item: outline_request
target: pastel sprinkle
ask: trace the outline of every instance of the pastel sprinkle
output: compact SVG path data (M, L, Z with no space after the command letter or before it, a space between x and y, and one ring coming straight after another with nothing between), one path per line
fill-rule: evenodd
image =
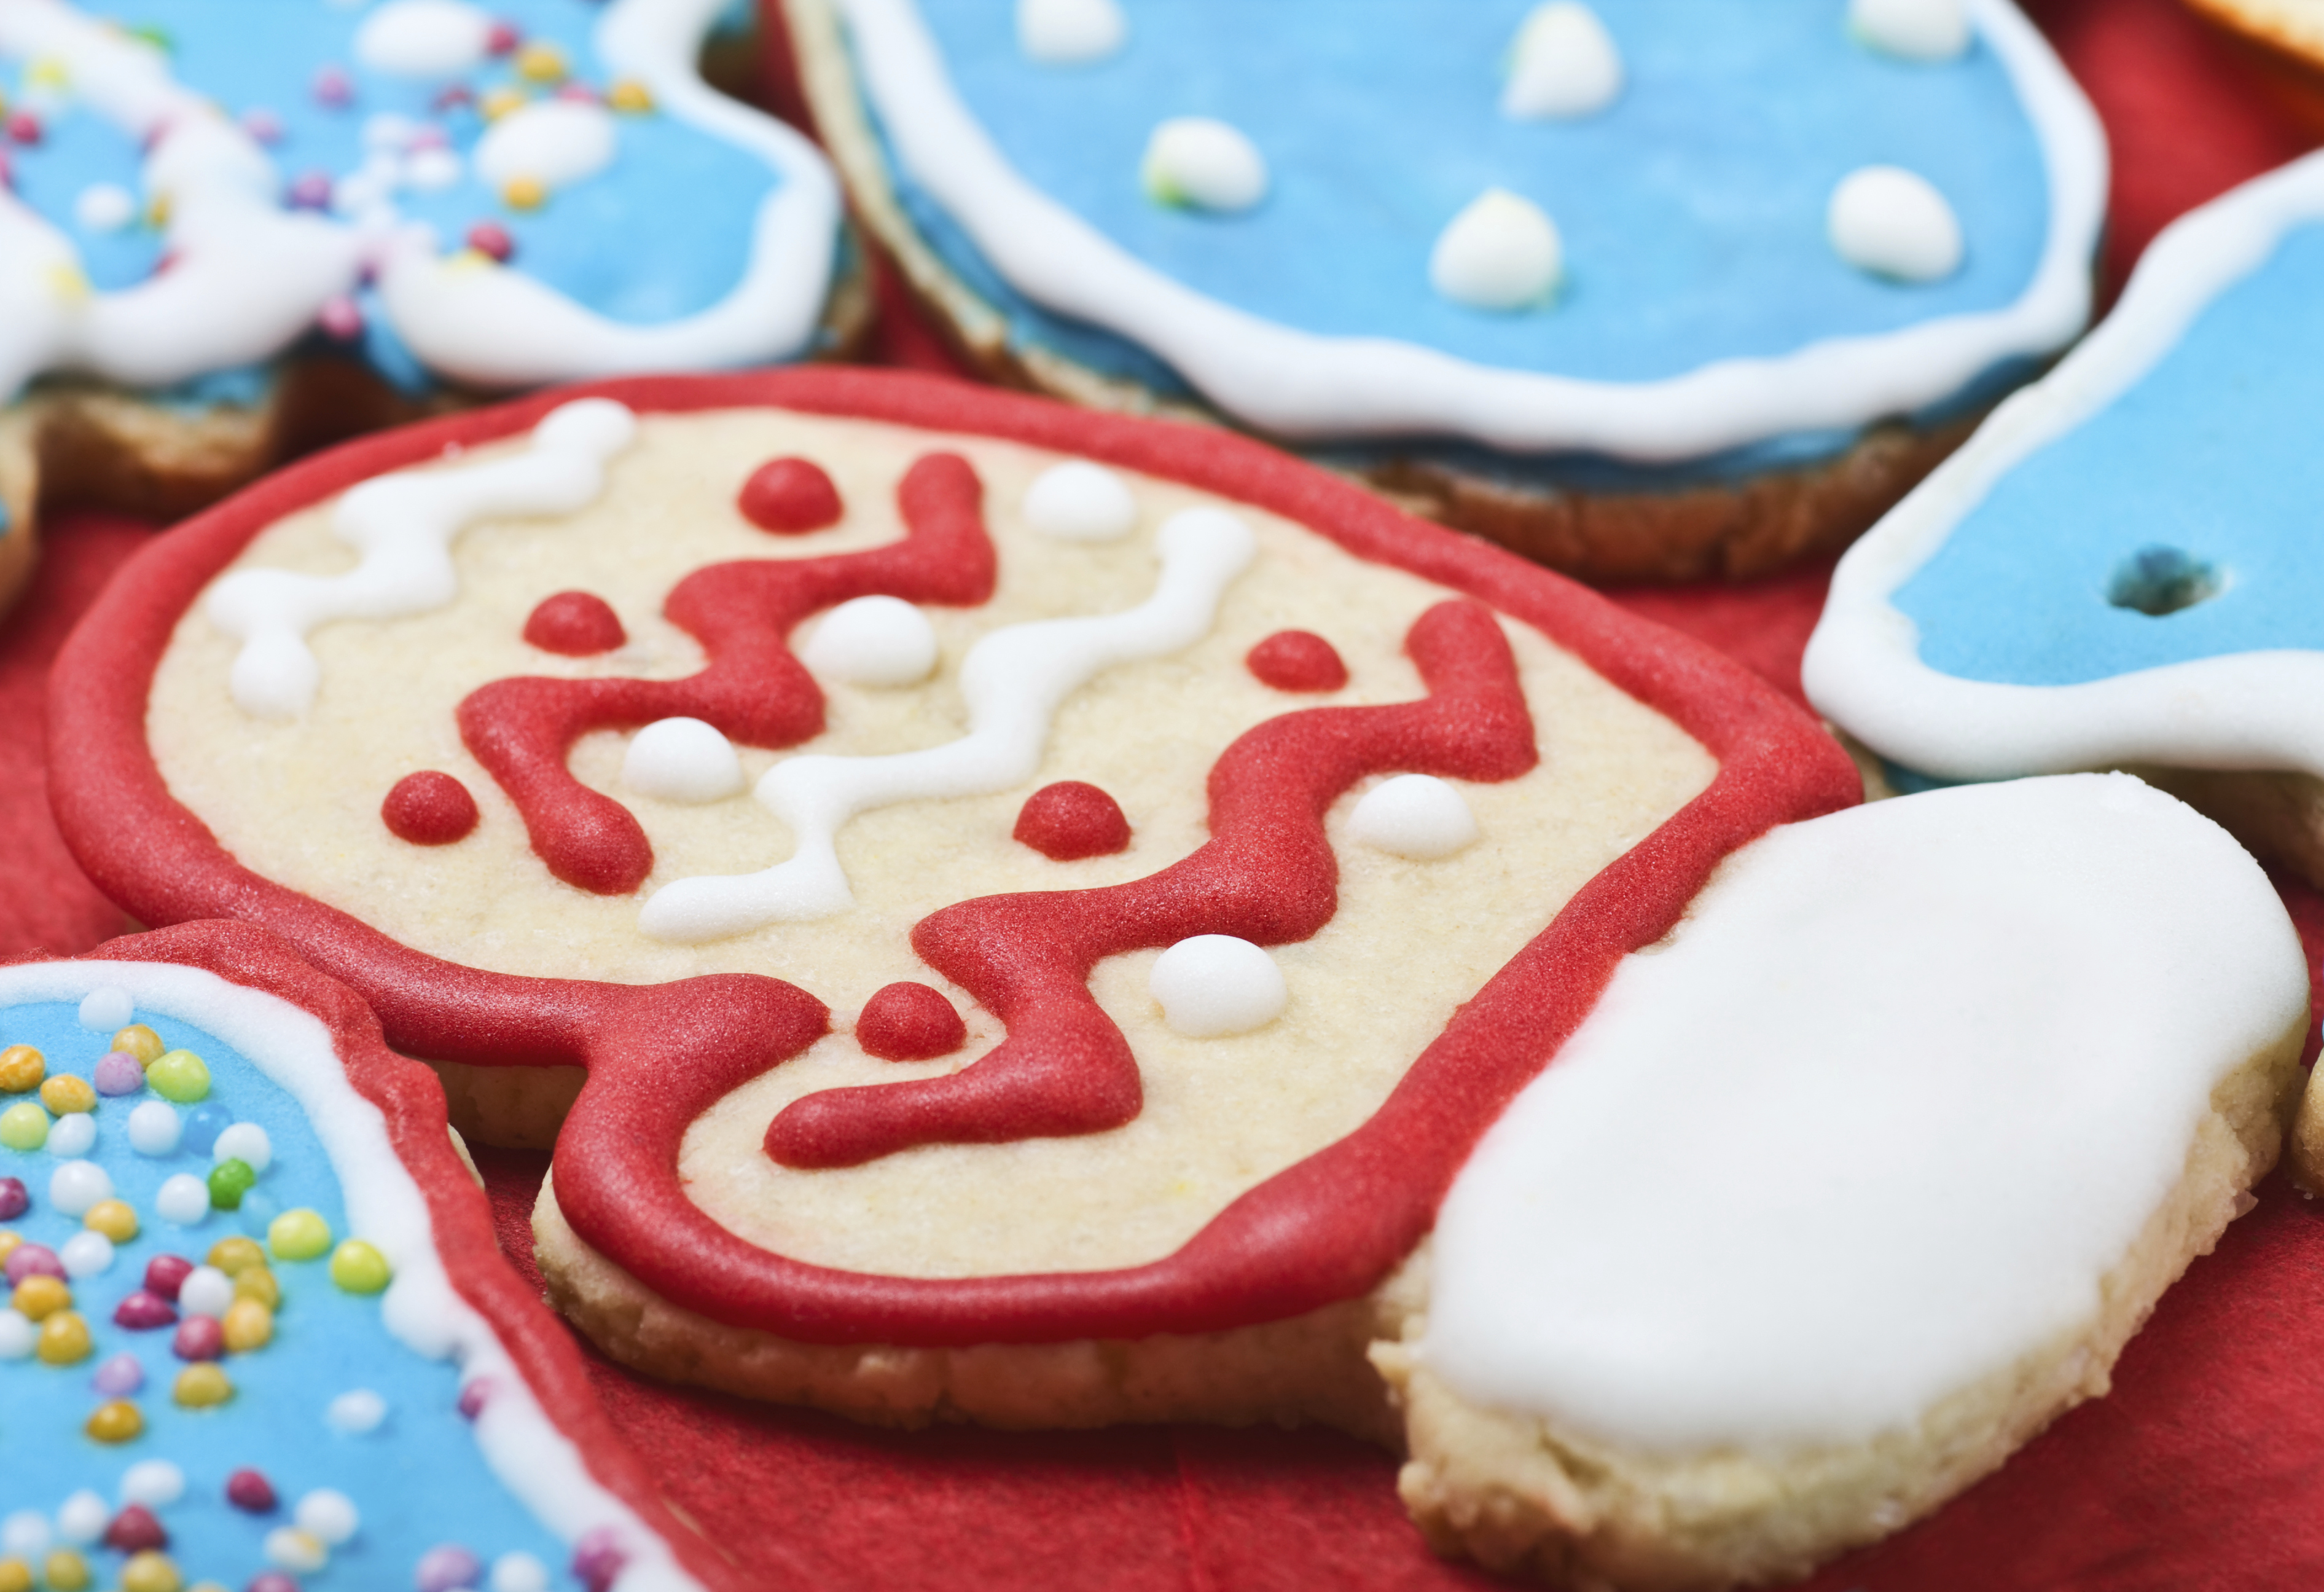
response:
M195 1154L206 1157L211 1155L217 1137L233 1120L230 1113L221 1106L213 1104L201 1106L188 1115L184 1127L184 1147Z
M115 1308L113 1318L115 1325L133 1331L151 1330L175 1324L179 1319L177 1309L168 1300L144 1289L139 1289L125 1296Z
M41 1323L35 1351L37 1357L45 1364L54 1366L71 1365L87 1359L93 1351L93 1344L86 1321L77 1311L64 1310L50 1316Z
M351 1238L341 1242L333 1253L330 1266L331 1282L346 1292L363 1295L377 1294L387 1286L392 1275L387 1260L374 1245L362 1239Z
M310 1208L302 1208L287 1211L274 1219L268 1229L268 1245L279 1259L298 1262L314 1259L330 1251L333 1237L327 1223L319 1213Z
M111 1051L100 1059L93 1071L93 1081L97 1093L106 1097L120 1097L136 1093L144 1088L144 1070L136 1059L122 1051Z
M626 1563L626 1555L620 1547L612 1528L598 1527L586 1532L577 1540L571 1563L572 1573L592 1592L606 1592Z
M230 1505L246 1513L269 1513L276 1507L278 1500L275 1489L265 1476L255 1468L243 1467L235 1470L228 1477L226 1487L226 1497Z
M254 1174L262 1174L268 1170L272 1160L271 1140L263 1127L254 1123L236 1122L222 1131L214 1142L211 1153L216 1161L238 1160L245 1163Z
M202 1100L209 1092L211 1082L208 1067L199 1056L190 1051L180 1049L166 1052L147 1069L147 1080L156 1092L167 1099L182 1105Z
M161 1100L149 1100L134 1106L128 1119L128 1136L132 1148L140 1154L154 1158L166 1157L177 1151L184 1129L175 1107Z
M91 991L80 1003L76 1015L82 1028L99 1032L118 1029L131 1023L134 1011L134 1000L129 991L118 986L104 986Z
M88 1080L70 1074L59 1074L49 1078L41 1085L40 1097L43 1105L57 1116L94 1110L97 1101L96 1093Z
M239 1354L253 1352L266 1346L272 1338L272 1313L267 1305L254 1299L239 1298L231 1305L220 1323L225 1347L230 1352Z
M92 1378L92 1388L108 1399L127 1398L143 1390L146 1378L142 1364L134 1354L124 1351L109 1357L101 1363Z
M201 1221L210 1210L210 1190L202 1180L189 1173L179 1173L166 1179L155 1197L155 1211L162 1219L179 1226L189 1226Z
M0 1177L0 1220L12 1220L23 1215L30 1207L29 1194L22 1180L14 1177Z
M206 1182L209 1203L216 1208L231 1211L239 1208L244 1196L256 1183L256 1172L248 1163L238 1159L229 1159L219 1162L211 1171Z
M143 1460L131 1466L124 1474L122 1491L125 1501L155 1508L167 1507L184 1496L187 1480L181 1467L168 1459ZM94 1026L109 1026L102 1023Z
M139 1224L134 1209L126 1201L115 1198L99 1201L84 1214L84 1226L90 1230L102 1234L115 1244L124 1244L134 1239L139 1232Z
M264 1267L267 1263L265 1252L254 1240L246 1237L231 1236L221 1239L212 1245L205 1258L207 1264L230 1278L254 1267Z
M281 1291L279 1283L270 1268L263 1265L246 1268L233 1276L235 1299L254 1300L272 1310L279 1308L281 1301Z
M62 1163L51 1175L49 1189L50 1204L67 1216L79 1217L102 1200L112 1198L115 1192L109 1174L94 1162L76 1159Z
M377 1429L384 1421L387 1412L385 1402L378 1393L366 1389L357 1389L341 1394L333 1399L326 1408L326 1422L331 1429L344 1435L355 1436L366 1434Z
M21 1360L32 1353L37 1340L37 1327L14 1309L0 1309L0 1360Z
M327 1550L325 1545L309 1532L293 1527L281 1527L269 1532L263 1541L263 1550L268 1560L280 1569L296 1573L311 1574L321 1570L327 1562Z
M177 1254L163 1253L154 1256L149 1261L143 1277L143 1288L159 1298L174 1302L179 1299L180 1288L187 1278L196 1268L192 1263Z
M143 1504L133 1502L115 1515L108 1525L102 1540L104 1545L117 1551L132 1553L165 1547L169 1541L168 1533L153 1513Z
M32 1566L25 1559L13 1555L0 1559L0 1592L32 1592L35 1583Z
M178 1301L182 1311L188 1314L215 1318L222 1316L234 1299L233 1282L225 1273L213 1266L196 1267L180 1284Z
M479 1557L463 1545L445 1542L429 1550L419 1560L413 1578L418 1592L459 1592L477 1587L484 1568Z
M45 1060L42 1052L33 1047L19 1044L0 1050L0 1092L14 1094L24 1093L40 1087L45 1074Z
M83 1489L69 1496L58 1513L57 1533L68 1541L86 1545L97 1541L110 1518L110 1513L103 1497L92 1490Z
M213 1361L222 1357L226 1348L225 1329L217 1318L207 1315L187 1315L178 1325L172 1342L172 1353L181 1360L195 1363Z
M119 1029L109 1041L109 1051L129 1054L143 1067L149 1067L165 1053L166 1046L155 1031L143 1024L131 1024Z
M168 1557L157 1551L148 1550L133 1554L122 1568L121 1592L180 1592L184 1583L177 1568Z
M547 1565L530 1553L516 1550L503 1555L493 1564L488 1592L547 1592L551 1584L550 1573Z
M95 1144L97 1132L95 1117L88 1113L74 1113L59 1118L51 1131L46 1144L49 1153L62 1158L84 1157Z
M12 1287L33 1274L43 1274L62 1280L66 1274L60 1261L53 1251L42 1245L21 1241L13 1246L4 1265L0 1265L0 1273Z
M36 1151L43 1146L49 1135L50 1121L47 1112L38 1104L25 1100L0 1111L0 1146L22 1152Z
M85 1229L66 1241L60 1250L60 1259L70 1278L84 1279L99 1275L109 1269L115 1255L113 1241L101 1232Z
M555 45L543 42L538 42L524 46L517 54L513 63L518 75L530 81L546 84L559 82L567 75L567 66L563 53Z
M46 1585L54 1592L83 1592L91 1585L91 1576L87 1561L80 1553L69 1549L59 1549L49 1555L43 1568Z
M69 1287L63 1280L46 1274L28 1276L14 1288L10 1302L13 1309L30 1321L41 1322L70 1306L73 1300Z
M360 1518L356 1506L347 1495L332 1488L318 1488L303 1495L294 1509L293 1519L298 1528L328 1547L341 1546L352 1539L359 1529Z
M0 1520L0 1553L27 1560L36 1559L48 1550L51 1537L50 1523L39 1510L21 1509Z
M203 1362L187 1365L179 1374L173 1385L172 1395L175 1403L186 1408L209 1408L226 1402L234 1394L233 1384L225 1372L214 1363Z

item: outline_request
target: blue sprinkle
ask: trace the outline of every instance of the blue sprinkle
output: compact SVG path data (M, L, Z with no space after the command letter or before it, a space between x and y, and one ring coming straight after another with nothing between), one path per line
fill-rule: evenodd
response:
M208 1157L212 1152L217 1137L234 1120L232 1113L217 1104L203 1104L194 1108L187 1116L181 1143L185 1149L198 1156Z

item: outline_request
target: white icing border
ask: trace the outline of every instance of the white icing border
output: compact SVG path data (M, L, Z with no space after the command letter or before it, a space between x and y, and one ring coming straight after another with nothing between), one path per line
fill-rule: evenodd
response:
M2024 294L2006 310L1931 319L1894 333L1822 340L1775 358L1720 360L1675 377L1640 383L1604 382L1494 368L1390 338L1319 336L1286 328L1210 299L1139 260L1018 174L958 97L913 0L835 0L848 26L865 86L900 160L1012 286L1050 310L1099 324L1155 352L1221 407L1278 434L1309 438L1445 432L1514 451L1580 449L1646 462L1684 459L1795 432L1849 428L1949 399L2002 361L2056 349L2081 332L2089 314L2092 260L2104 214L2109 158L2098 117L2045 42L2010 0L1969 0L1975 24L2006 69L2042 143L2050 186L2052 222L2039 266Z
M2214 300L2265 264L2290 229L2324 219L2324 155L2311 155L2241 187L2173 222L2146 251L2114 313L2043 380L2013 396L1953 455L1858 543L1840 563L1802 666L1805 691L1820 711L1884 755L1914 770L1949 779L1987 779L2140 761L2205 768L2289 767L2324 776L2324 653L2285 649L2200 659L2061 687L1980 682L1941 673L1918 657L1918 628L1890 599L2011 469L2132 389L2160 362Z
M577 1450L549 1419L492 1328L454 1289L433 1242L431 1219L420 1191L389 1142L384 1118L346 1079L325 1023L291 1002L232 983L204 969L167 964L97 960L0 967L0 1005L60 1001L75 1004L102 986L128 989L139 1008L197 1025L234 1048L300 1103L342 1185L350 1226L388 1256L394 1276L381 1302L390 1333L421 1356L456 1362L464 1383L489 1375L497 1384L472 1425L486 1464L517 1500L569 1547L592 1529L612 1528L630 1560L614 1584L620 1592L703 1592L656 1533L591 1476Z

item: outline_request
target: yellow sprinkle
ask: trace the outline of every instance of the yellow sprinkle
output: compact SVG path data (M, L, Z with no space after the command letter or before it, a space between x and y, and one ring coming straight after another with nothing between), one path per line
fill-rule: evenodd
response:
M14 1045L0 1051L0 1092L17 1094L27 1092L40 1086L45 1074L45 1060L42 1052L30 1045Z
M178 1374L173 1388L173 1399L179 1405L188 1408L208 1408L224 1403L233 1396L233 1385L224 1370L214 1363L204 1362L189 1365Z
M89 1330L83 1318L72 1310L62 1310L50 1316L43 1321L36 1343L36 1354L43 1363L54 1366L75 1365L88 1358L93 1348Z
M169 1558L159 1551L148 1550L132 1555L124 1565L121 1573L121 1592L180 1592L183 1583L178 1569Z
M530 81L545 84L555 84L563 80L568 70L564 54L553 44L543 42L537 42L526 45L517 52L513 64L519 76Z
M10 1255L25 1242L21 1235L10 1229L0 1229L0 1265L4 1265Z
M221 1323L225 1345L229 1351L237 1354L253 1352L266 1346L271 1340L272 1333L272 1313L267 1306L254 1299L237 1298L229 1307Z
M68 87L70 81L70 73L65 62L58 57L42 57L35 60L27 69L24 79L30 83L59 88Z
M503 87L488 91L478 103L479 113L487 123L497 120L528 104L530 97L524 91L513 88Z
M27 1560L22 1558L11 1556L0 1559L0 1592L32 1592L34 1583L32 1568Z
M607 95L607 103L614 111L631 114L643 114L653 110L654 105L650 93L644 85L633 79L621 79L613 85Z
M47 1274L34 1274L24 1278L15 1288L11 1302L14 1309L31 1320L41 1321L60 1311L69 1309L73 1298L66 1282Z
M70 1074L51 1076L41 1085L40 1097L44 1106L56 1115L94 1111L97 1102L95 1092L87 1080Z
M46 1142L50 1127L49 1115L39 1104L29 1100L19 1102L0 1112L0 1145L14 1150L28 1152L40 1149Z
M153 197L148 204L146 213L146 224L153 229L161 230L168 227L171 214L171 201L168 194L161 194Z
M334 1252L330 1264L331 1281L346 1292L366 1295L383 1291L392 1279L392 1270L383 1254L373 1244L356 1237L343 1241Z
M457 273L472 273L490 269L498 264L491 256L473 248L464 248L444 259L446 269Z
M110 1042L110 1050L130 1054L143 1067L148 1067L164 1052L167 1047L155 1031L143 1024L132 1024L115 1032Z
M529 177L520 177L511 180L503 190L502 198L509 208L519 210L538 209L548 199L548 189L540 180Z
M297 1208L275 1217L268 1227L268 1244L276 1258L296 1262L311 1260L326 1254L333 1245L333 1236L327 1222L318 1212L308 1208Z
M45 1579L51 1592L82 1592L90 1586L91 1577L86 1560L76 1550L61 1549L51 1552L45 1561Z
M87 1228L101 1233L115 1245L126 1244L138 1236L139 1224L134 1208L125 1201L116 1199L101 1200L86 1213L83 1223Z
M144 1424L142 1414L135 1404L125 1400L116 1400L100 1405L86 1423L85 1430L89 1437L99 1442L120 1443L133 1440L143 1433ZM55 1584L53 1568L51 1580Z
M254 1300L270 1310L279 1308L281 1298L280 1285L270 1268L262 1264L243 1269L234 1276L234 1297Z
M230 1277L237 1277L247 1269L266 1266L266 1253L254 1239L239 1236L224 1238L212 1245L206 1257L206 1263L224 1273Z

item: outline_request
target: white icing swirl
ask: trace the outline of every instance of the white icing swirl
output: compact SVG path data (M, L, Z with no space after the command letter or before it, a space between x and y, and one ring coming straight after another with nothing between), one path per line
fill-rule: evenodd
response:
M1444 228L1432 250L1429 266L1430 283L1443 297L1473 308L1508 312L1538 303L1553 296L1563 273L1563 242L1552 219L1534 201L1494 187L1463 208Z
M1548 0L1527 14L1512 46L1509 75L1500 102L1501 114L1514 119L1576 119L1594 115L1611 105L1622 89L1625 73L1614 40L1594 11L1577 0Z
M1269 180L1264 158L1247 135L1227 123L1210 117L1185 116L1167 119L1153 128L1141 162L1140 179L1147 193L1159 203L1223 212L1245 210L1256 206L1266 195Z
M1876 165L1855 170L1834 189L1828 209L1828 231L1833 248L1846 262L1868 273L1907 282L1930 282L1949 277L1960 268L1964 250L1960 227L1952 208L1941 192L1918 174L1895 166Z
M681 878L655 892L640 913L639 929L653 939L700 943L781 921L808 921L846 911L854 901L835 844L839 830L858 813L907 801L971 795L1010 789L1036 774L1057 709L1073 691L1109 665L1176 653L1208 633L1224 590L1255 556L1255 538L1247 523L1222 509L1197 508L1174 514L1157 533L1163 570L1149 600L1125 614L1032 621L994 631L978 642L961 664L959 682L971 726L968 736L937 747L881 756L799 755L779 763L760 780L754 794L790 827L796 846L790 859L757 874Z

